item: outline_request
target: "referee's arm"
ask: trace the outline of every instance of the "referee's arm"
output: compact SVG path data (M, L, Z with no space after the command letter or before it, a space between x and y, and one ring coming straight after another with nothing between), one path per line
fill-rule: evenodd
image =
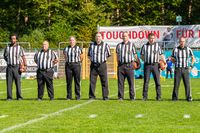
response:
M191 60L192 60L191 64L191 68L193 68L195 60L195 57L193 56L191 56Z
M53 63L54 65L58 63L59 62L58 57L54 51L53 50L54 58Z

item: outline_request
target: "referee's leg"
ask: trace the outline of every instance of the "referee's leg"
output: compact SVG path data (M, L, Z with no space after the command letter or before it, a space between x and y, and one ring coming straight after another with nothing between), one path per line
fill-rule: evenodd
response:
M66 98L68 99L72 99L72 86L73 72L72 73L73 66L71 66L67 64L66 63L65 70L66 77L67 87L67 94Z
M117 74L118 78L118 99L124 99L124 85L125 75L124 66L122 65L120 66L118 66Z
M153 76L156 86L156 99L159 100L161 99L161 90L160 77L160 73L159 69L158 64L154 64L156 65L152 66L153 68Z
M148 87L150 78L151 70L151 66L149 65L144 65L144 77L143 90L143 100L147 100L148 98Z
M44 90L44 83L45 83L43 74L42 73L40 70L37 70L37 77L38 91L38 98L41 99L43 98Z
M104 63L99 66L99 70L98 70L101 82L102 88L102 95L104 100L108 99L109 90L108 89L108 82L107 69L107 65L108 64Z
M134 85L134 70L133 70L129 68L127 70L126 68L126 73L129 86L129 95L131 100L134 100L135 98L135 93L134 88L135 90Z
M190 81L189 77L190 79L189 74L189 69L187 68L183 70L183 84L184 82L185 91L186 99L189 101L193 100L192 99L191 90Z
M53 79L54 71L55 70L51 69L49 70L45 73L44 74L45 79L47 87L48 95L51 101L52 100L54 99L54 94Z
M90 80L89 95L90 100L91 99L95 99L96 98L95 93L96 83L98 74L96 69L94 69L96 68L91 65L90 68Z
M21 75L19 73L19 67L14 67L13 70L13 74L16 86L16 93L17 99L22 99L21 92Z
M178 100L178 91L180 84L181 78L182 72L181 74L181 69L177 68L175 69L174 82L174 86L172 96L172 100Z
M76 99L80 99L81 95L80 90L81 86L80 88L81 73L81 66L79 63L78 65L74 65L73 70L74 79L75 85L75 91Z
M12 99L12 92L13 78L12 68L9 66L7 66L6 71L6 77L7 91L7 99Z

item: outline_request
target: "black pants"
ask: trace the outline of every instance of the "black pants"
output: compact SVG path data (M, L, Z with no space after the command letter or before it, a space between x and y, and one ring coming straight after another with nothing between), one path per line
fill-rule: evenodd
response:
M170 73L170 77L172 78L172 69L166 69L166 78L168 78L168 74Z
M38 98L42 99L44 94L44 90L45 84L46 84L48 95L51 99L54 98L54 94L53 81L53 76L54 72L53 68L50 68L46 70L42 70L38 69L37 71L37 75L38 91Z
M134 99L135 98L134 83L134 70L132 69L133 67L131 63L129 64L124 64L118 65L118 73L117 71L118 75L118 98L120 98L124 99L124 86L125 78L127 77L128 82L129 86L129 93L130 99Z
M15 81L16 89L16 95L17 99L22 98L21 93L21 76L19 72L19 65L14 66L8 65L6 71L6 76L7 92L7 99L12 99L12 89L13 81Z
M75 91L76 99L80 99L80 79L81 75L80 77L81 71L81 64L79 63L72 63L70 64L66 63L65 66L66 81L67 83L67 97L68 99L72 99L72 82L74 77L75 89Z
M160 77L160 73L158 65L158 63L153 63L155 64L144 64L144 77L143 92L143 98L147 99L148 97L148 87L150 79L151 72L153 75L154 80L156 87L156 99L160 99L161 97L161 92Z
M178 100L178 92L180 84L181 78L183 78L184 88L185 86L185 91L186 99L189 100L192 98L190 89L190 85L189 68L175 68L174 84L173 92L172 95L172 99L174 100Z
M102 89L102 94L103 98L108 98L109 91L108 90L108 85L107 70L107 65L108 64L104 63L98 65L91 63L90 68L90 83L89 94L89 98L96 98L95 94L95 90L96 86L97 76L99 75L101 81Z

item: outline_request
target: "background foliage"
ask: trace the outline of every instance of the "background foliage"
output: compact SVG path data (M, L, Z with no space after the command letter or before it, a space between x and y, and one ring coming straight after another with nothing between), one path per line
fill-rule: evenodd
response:
M27 41L31 43L33 48L40 47L42 41L46 39L50 41L52 47L57 47L58 42L67 41L70 35L75 35L78 41L90 41L94 40L94 34L97 30L97 25L106 26L137 25L177 25L175 19L177 15L181 15L184 21L180 24L188 25L186 24L198 24L200 19L199 9L200 11L200 2L197 0L129 0L78 0L80 1L69 0L1 0L0 7L0 42L9 41L9 35L14 32L19 34L19 41Z

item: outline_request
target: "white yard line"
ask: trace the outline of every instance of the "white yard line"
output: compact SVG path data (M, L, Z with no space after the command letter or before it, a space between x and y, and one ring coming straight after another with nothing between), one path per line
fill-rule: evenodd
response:
M8 115L0 115L0 118L4 118L9 116Z
M0 133L2 133L14 130L15 129L23 127L27 125L28 125L44 120L50 118L48 117L52 117L60 114L64 112L79 108L85 105L87 105L95 101L96 100L90 100L86 102L85 102L81 104L80 104L70 107L65 108L49 114L47 114L39 118L32 119L26 122L22 123L12 126L5 128L0 131ZM143 87L139 87L134 90L137 90L141 88ZM116 94L112 95L110 97L116 96ZM130 91L125 91L125 93L127 93ZM150 87L153 83L149 85Z

